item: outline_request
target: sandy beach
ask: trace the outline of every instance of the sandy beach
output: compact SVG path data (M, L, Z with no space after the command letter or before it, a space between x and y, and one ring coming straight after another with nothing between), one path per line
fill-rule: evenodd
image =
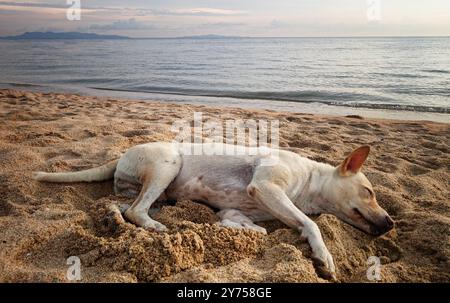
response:
M253 231L216 227L217 217L210 207L191 201L177 201L175 205L163 204L155 205L162 209L152 216L170 228L168 233L151 232L134 226L108 210L111 204L132 203L132 199L114 196L112 182L61 184L38 183L31 178L32 171L75 171L97 166L119 157L122 152L137 144L155 141L171 141L176 135L170 130L175 119L193 120L193 112L203 112L203 119L263 119L280 121L280 147L323 162L338 165L351 150L366 143L373 148L363 171L373 184L380 205L392 216L396 223L395 229L378 238L367 235L327 214L314 217L334 258L340 282L366 282L367 260L369 256L379 256L382 264L381 282L450 282L450 183L450 124L422 121L402 121L369 119L358 116L343 117L232 108L217 108L195 105L123 100L54 93L40 93L0 89L0 282L67 282L68 256L79 256L82 266L82 282L327 282L317 276L312 262L309 245L301 240L298 233L277 221L260 223L270 232L266 235Z

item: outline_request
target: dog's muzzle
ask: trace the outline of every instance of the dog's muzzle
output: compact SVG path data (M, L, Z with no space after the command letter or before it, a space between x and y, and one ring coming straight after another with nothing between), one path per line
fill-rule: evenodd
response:
M386 233L391 230L394 226L394 222L390 216L383 210L383 214L379 215L376 217L370 217L364 216L357 208L353 208L353 212L359 222L363 224L362 226L354 221L350 223L350 224L359 229L367 233L375 236L379 236Z
M378 236L382 235L393 229L394 225L394 222L389 215L386 215L382 221L381 219L382 222L376 224L372 223L370 223L370 227L371 231L372 234Z

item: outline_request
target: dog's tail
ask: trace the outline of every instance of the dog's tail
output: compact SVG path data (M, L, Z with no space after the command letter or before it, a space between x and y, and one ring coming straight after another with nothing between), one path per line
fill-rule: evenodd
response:
M101 181L113 178L114 174L118 161L118 159L111 161L104 165L97 167L81 171L73 172L54 173L38 172L33 173L33 178L38 181L55 182L86 182Z

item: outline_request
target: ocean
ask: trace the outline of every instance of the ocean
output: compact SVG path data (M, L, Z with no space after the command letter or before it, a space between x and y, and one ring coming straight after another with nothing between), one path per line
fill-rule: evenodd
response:
M236 106L247 105L280 109L316 107L391 110L410 112L450 114L450 38L436 37L400 37L396 38L249 38L175 39L89 40L30 40L18 41L0 40L0 87L28 88L105 95L116 95L122 97L181 102L197 102L217 105L232 104Z

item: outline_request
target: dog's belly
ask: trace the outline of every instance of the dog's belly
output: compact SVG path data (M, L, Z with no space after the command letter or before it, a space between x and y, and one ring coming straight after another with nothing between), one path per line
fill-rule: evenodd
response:
M267 217L267 213L263 211L258 207L258 203L249 197L247 193L247 187L253 176L254 165L256 158L252 156L200 156L183 156L183 165L178 175L165 192L168 199L183 199L200 200L213 207L220 209L238 209L248 216L255 219L260 219Z

